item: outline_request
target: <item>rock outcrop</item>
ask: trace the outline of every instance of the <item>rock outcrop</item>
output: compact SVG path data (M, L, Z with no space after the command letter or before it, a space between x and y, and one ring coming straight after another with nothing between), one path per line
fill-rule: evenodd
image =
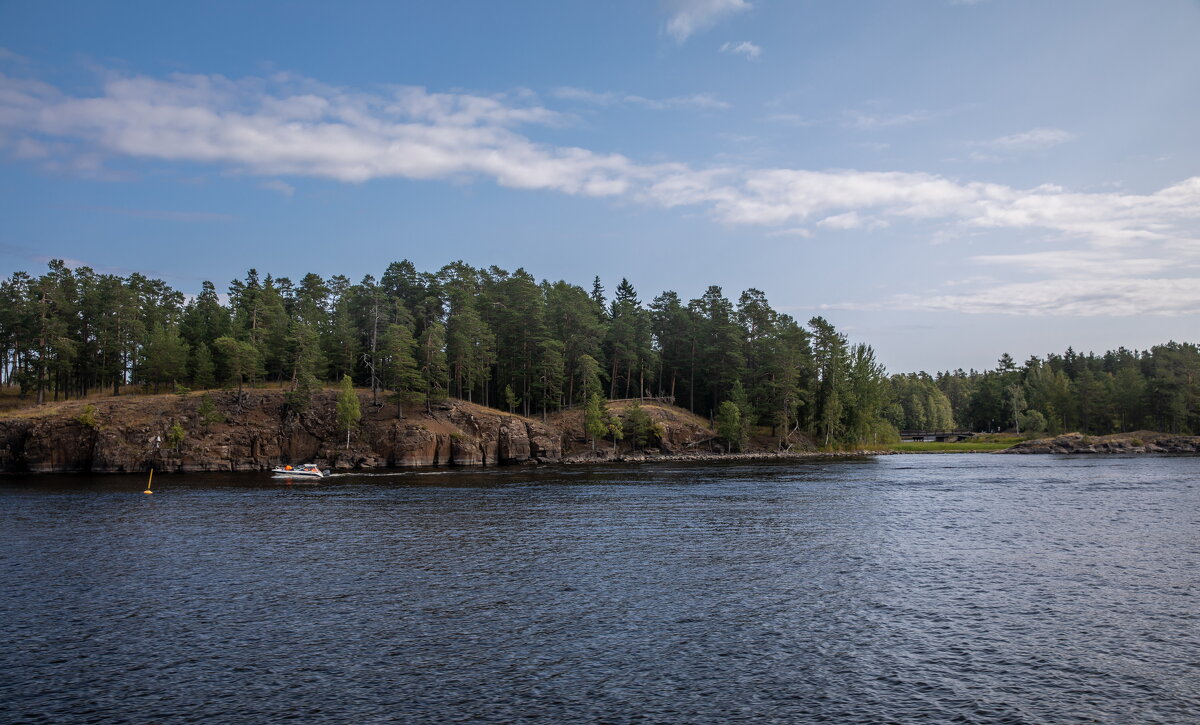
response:
M583 410L574 409L551 415L545 422L457 400L399 411L393 404L371 406L368 393L358 393L363 417L349 438L335 426L336 391L316 392L301 413L288 405L286 391L258 389L170 395L110 397L60 403L19 410L0 417L0 472L143 472L152 467L159 472L264 471L278 465L309 462L341 470L439 466L479 466L616 461L746 459L817 456L811 440L793 432L782 449L776 436L752 437L746 453L728 454L707 420L675 406L647 400L640 407L656 428L644 449L627 440L614 447L611 440L597 441L596 449L583 430ZM622 417L632 401L608 401L609 412Z
M1012 454L1127 454L1150 453L1200 453L1200 436L1181 436L1145 431L1093 437L1074 432L1054 437L1022 442L997 453Z
M166 472L267 470L282 463L316 462L340 469L457 465L462 466L556 462L562 458L559 432L537 421L457 400L408 411L400 418L394 405L372 407L364 393L359 395L364 417L349 439L334 425L335 392L316 393L301 414L288 407L284 391L253 390L240 393L219 390L203 394L123 397L56 404L0 418L0 472L132 472L153 469ZM170 431L176 423L182 431L182 440L171 442ZM207 396L212 409L201 413L203 396Z

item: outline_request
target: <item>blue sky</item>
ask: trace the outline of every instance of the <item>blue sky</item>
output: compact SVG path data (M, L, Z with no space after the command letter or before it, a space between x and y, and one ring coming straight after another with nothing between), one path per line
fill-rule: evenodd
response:
M1136 347L1200 335L1200 2L1024 1L807 2L802 0L666 0L662 2L208 3L120 2L0 3L0 273L40 272L52 256L105 271L142 271L192 293L208 278L222 287L251 267L280 276L380 274L390 261L407 258L429 271L457 258L587 285L598 274L610 289L627 276L646 301L666 288L691 298L716 283L732 298L752 286L799 320L823 314L856 340L871 343L890 371L991 367L999 355Z

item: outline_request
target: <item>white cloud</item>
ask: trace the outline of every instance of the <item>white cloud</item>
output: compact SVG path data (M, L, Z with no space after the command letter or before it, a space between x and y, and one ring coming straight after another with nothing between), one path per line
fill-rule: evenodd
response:
M887 222L881 220L861 217L855 210L845 213L829 216L817 222L817 226L831 229L842 230L873 229L882 228L888 226Z
M664 4L670 14L665 27L666 33L679 43L683 43L691 35L714 25L726 17L751 9L751 4L745 0L665 0Z
M720 46L719 50L724 53L744 55L747 59L754 60L758 59L762 52L762 48L754 43L747 41L743 41L739 43L726 42Z
M559 87L550 92L552 96L559 99L601 106L626 105L638 106L654 110L725 110L732 108L730 104L721 100L711 93L702 93L658 99L629 94L619 94L611 91L599 92L573 87Z
M800 127L813 126L816 122L794 113L771 113L763 119L769 122L778 123Z
M881 306L890 308L937 312L948 311L982 314L1004 314L1030 316L1126 317L1148 315L1174 316L1200 313L1200 278L1128 278L1115 277L1084 279L1068 278L1001 284L963 295L937 295L933 296L901 295Z
M220 76L176 76L161 80L139 76L112 78L95 97L75 97L39 82L0 77L0 125L14 150L28 155L68 149L92 165L103 155L215 164L263 176L311 176L357 183L383 177L462 180L487 177L504 186L598 196L624 195L662 206L701 205L725 223L791 226L850 212L870 212L875 219L939 219L972 228L1052 230L1110 247L1184 237L1177 224L1200 217L1200 176L1152 194L1074 193L1050 185L1024 190L996 184L957 181L929 173L727 167L696 169L684 164L642 164L622 155L538 143L515 127L559 124L563 115L520 99L397 88L375 95L328 87L298 78L228 80ZM721 102L701 94L665 102L621 95L622 102L717 107ZM578 89L559 89L565 97L589 97Z
M1075 135L1062 129L1050 128L1036 128L1029 131L997 138L981 145L997 150L1014 152L1046 149L1075 139Z
M260 187L269 190L277 192L285 196L290 197L294 195L295 191L295 187L281 180L273 179L260 182Z
M1165 273L1178 264L1178 260L1173 260L1166 257L1132 257L1112 249L1092 249L1053 250L1025 253L997 255L981 255L972 257L973 261L987 265L1002 265L1020 268L1029 272L1050 274L1074 278L1106 278L1116 276L1139 276Z
M758 168L742 163L701 168L682 163L643 163L623 155L536 142L537 127L562 124L564 115L534 103L527 94L483 96L403 87L369 95L288 76L231 80L219 76L113 77L94 96L73 96L43 83L0 76L0 142L11 152L60 169L101 173L104 160L123 156L161 162L185 161L263 177L262 186L287 194L292 187L277 177L312 177L359 183L379 178L487 180L507 187L626 199L663 208L694 207L725 224L758 226L778 235L805 237L827 228L864 234L883 226L919 221L932 227L931 238L1002 230L1041 247L1012 254L997 253L974 258L975 263L1072 282L1064 287L1083 299L1082 284L1095 279L1115 279L1130 283L1111 286L1114 309L1132 301L1163 313L1188 305L1192 288L1186 280L1164 284L1162 295L1176 295L1181 302L1151 305L1143 299L1154 286L1133 284L1140 279L1157 280L1174 266L1200 260L1200 175L1147 194L1117 191L1083 193L1047 184L1027 189L919 172ZM1010 307L1032 315L1051 308L1079 309L1068 300L1047 296L1055 284L1039 281L983 289L972 294L935 297L939 304L969 311L989 308L995 289L1026 295ZM591 102L650 104L650 99L561 88L555 95ZM217 215L165 216L156 218L216 221ZM692 95L691 104L720 103ZM1102 294L1105 288L1092 285L1089 294Z
M229 80L219 76L175 76L163 80L140 77L111 79L98 97L72 97L46 85L0 77L0 127L32 136L63 138L101 153L169 161L187 161L228 165L256 174L317 176L355 183L388 176L422 179L486 176L510 187L549 189L593 195L619 194L639 172L625 157L593 153L580 148L540 146L511 128L522 124L558 124L562 115L538 106L510 103L499 97L431 93L419 88L395 88L382 95L356 93L303 81Z
M906 113L896 114L872 114L857 110L848 110L844 112L845 118L843 125L862 130L870 130L907 125L924 121L935 117L934 113L923 110L917 110Z
M768 233L767 236L774 237L786 237L811 238L815 235L810 229L799 227L801 228L792 228L776 230Z

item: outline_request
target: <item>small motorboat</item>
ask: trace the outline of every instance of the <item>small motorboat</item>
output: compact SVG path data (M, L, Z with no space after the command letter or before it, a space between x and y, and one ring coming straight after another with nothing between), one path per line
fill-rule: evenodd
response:
M330 470L326 469L322 470L314 464L309 463L294 466L288 465L277 466L271 470L275 475L314 478L323 478L330 475Z

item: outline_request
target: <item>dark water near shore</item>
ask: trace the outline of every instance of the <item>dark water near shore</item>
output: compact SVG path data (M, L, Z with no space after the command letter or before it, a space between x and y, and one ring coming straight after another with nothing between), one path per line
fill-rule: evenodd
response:
M543 721L550 722L1200 722L1200 457L1079 458L945 455L834 462L492 470L467 473L346 475L304 487L254 475L159 477L154 496L144 496L142 477L0 479L0 722L330 721L345 722Z

